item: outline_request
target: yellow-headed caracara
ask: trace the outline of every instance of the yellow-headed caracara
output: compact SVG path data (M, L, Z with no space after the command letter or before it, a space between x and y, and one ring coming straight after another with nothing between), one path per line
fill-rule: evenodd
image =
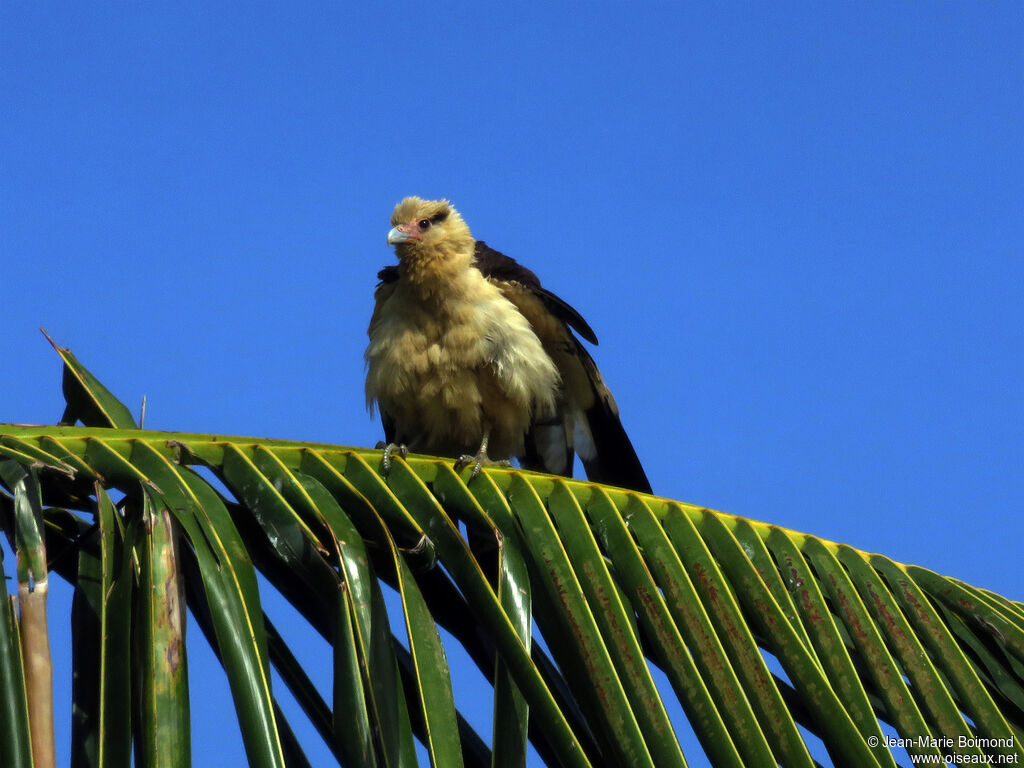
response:
M386 437L385 468L394 449L458 457L461 463L485 464L516 456L523 467L571 477L574 452L580 455L590 480L650 492L649 482L619 419L617 406L592 358L569 328L596 345L596 334L574 309L542 286L534 273L474 238L462 217L448 201L428 201L410 196L399 203L393 213L387 243L395 246L399 264L380 270L375 307L368 332L366 395L369 408L379 407Z

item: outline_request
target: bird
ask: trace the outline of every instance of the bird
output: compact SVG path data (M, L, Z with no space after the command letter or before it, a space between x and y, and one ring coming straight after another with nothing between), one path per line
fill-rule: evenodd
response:
M457 469L474 464L471 481L484 466L518 460L520 467L571 477L575 454L579 454L589 480L648 493L652 488L619 416L618 408L594 361L577 336L596 345L597 335L574 308L543 287L535 273L474 237L464 218L448 200L427 200L414 196L404 198L394 209L386 242L395 249L398 262L380 269L365 355L367 408L379 411L385 434L383 471L389 473L392 454L414 452L457 458Z

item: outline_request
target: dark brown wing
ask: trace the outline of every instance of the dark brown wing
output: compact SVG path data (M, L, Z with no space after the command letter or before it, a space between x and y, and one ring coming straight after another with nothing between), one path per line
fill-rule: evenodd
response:
M379 272L377 276L380 282L378 288L383 284L388 284L396 282L399 278L399 269L397 265L384 266Z
M512 259L477 241L476 248L476 265L526 317L561 374L562 384L556 417L551 421L534 424L527 436L526 453L520 460L524 467L571 476L574 451L580 455L589 479L650 493L651 487L637 455L620 421L617 406L594 361L570 329L575 329L583 338L596 344L596 335L579 313L557 296L543 288L535 274Z
M595 333L578 312L558 296L543 288L538 277L530 270L511 258L489 247L482 241L476 241L475 250L475 264L485 277L501 282L515 282L530 290L537 295L554 315L572 327L586 340L596 345L598 341Z

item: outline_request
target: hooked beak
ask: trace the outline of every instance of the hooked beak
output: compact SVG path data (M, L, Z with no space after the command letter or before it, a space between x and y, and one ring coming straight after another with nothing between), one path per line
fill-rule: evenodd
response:
M410 230L409 225L399 225L391 229L387 236L387 241L388 245L392 245L405 242L411 239L418 240L423 239L418 234Z

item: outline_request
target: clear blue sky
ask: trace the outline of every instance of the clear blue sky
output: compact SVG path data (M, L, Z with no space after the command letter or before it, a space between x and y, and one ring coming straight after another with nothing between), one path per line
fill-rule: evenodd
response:
M1024 596L1020 551L1024 489L1024 260L1024 5L1004 2L631 4L376 4L2 4L0 10L0 252L3 271L0 421L53 423L62 411L59 361L35 328L42 325L131 406L148 396L147 427L373 445L382 434L364 410L362 354L377 268L394 260L384 242L392 206L405 195L451 198L478 237L527 264L589 320L602 342L594 352L657 493L789 527L929 567L1019 599ZM202 752L232 725L221 710L198 718L196 765L224 764Z

